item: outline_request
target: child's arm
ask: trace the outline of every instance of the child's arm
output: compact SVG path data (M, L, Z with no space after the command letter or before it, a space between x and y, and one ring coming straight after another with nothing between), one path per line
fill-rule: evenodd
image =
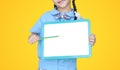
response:
M28 38L28 42L31 44L33 44L39 40L40 40L39 36L35 33L32 33Z
M41 24L43 24L45 20L45 15L43 14L36 23L30 30L31 34L28 38L28 42L31 44L33 44L39 40L40 40L39 36L40 37L41 28Z

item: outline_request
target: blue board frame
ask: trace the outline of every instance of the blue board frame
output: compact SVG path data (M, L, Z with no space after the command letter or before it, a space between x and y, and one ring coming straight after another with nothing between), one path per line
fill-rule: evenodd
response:
M91 56L92 54L92 48L91 50L92 45L91 44L87 45L89 46L89 54L87 55L73 56L54 56L48 57L44 57L44 39L41 40L42 48L42 59L62 59L75 58L87 58ZM90 21L88 20L67 20L69 21L64 21L50 22L45 22L43 25L42 23L42 27L41 38L44 38L44 27L45 25L54 24L63 24L67 23L80 22L88 22L88 35L92 34L91 33L90 26Z

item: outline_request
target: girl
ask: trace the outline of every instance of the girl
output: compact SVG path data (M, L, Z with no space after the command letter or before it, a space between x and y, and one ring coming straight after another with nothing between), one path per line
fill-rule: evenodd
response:
M75 4L75 0L72 0L73 8L72 10L71 5L71 0L53 0L54 4L54 9L45 13L46 14L43 14L36 24L32 27L31 31L31 35L29 36L29 40L28 38L30 44L32 44L38 41L39 42L38 45L38 55L40 60L39 63L39 70L77 70L76 67L76 60L75 58L67 59L60 59L46 60L41 58L42 55L41 52L42 54L41 49L42 51L41 46L42 48L40 39L41 35L41 24L45 23L44 22L56 21L60 21L75 20L84 20L78 15L77 10ZM90 44L94 45L95 41L95 36L96 35L92 34L89 36L89 40Z

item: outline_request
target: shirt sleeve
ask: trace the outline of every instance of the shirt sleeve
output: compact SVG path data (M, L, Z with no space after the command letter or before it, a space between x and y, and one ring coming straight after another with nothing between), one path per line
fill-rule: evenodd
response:
M41 30L41 26L43 23L43 19L44 19L42 15L40 18L30 30L30 32L40 34Z

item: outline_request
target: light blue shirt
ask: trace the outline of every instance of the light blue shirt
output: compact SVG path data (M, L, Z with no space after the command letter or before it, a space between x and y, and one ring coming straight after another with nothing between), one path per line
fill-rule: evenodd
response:
M39 41L38 44L38 57L40 58L39 67L44 70L44 69L47 70L76 70L76 59L75 58L69 59L57 59L51 60L53 59L48 60L45 60L41 58L42 54L41 41ZM37 33L41 38L41 24L44 24L46 22L50 22L61 21L74 20L74 11L73 10L69 12L67 12L63 14L58 11L59 10L54 9L52 10L47 12L42 15L35 25L34 25L30 31L30 32ZM70 18L69 19L65 19L61 17L62 18L55 16L58 14L61 16L66 15ZM80 21L82 19L81 17Z

